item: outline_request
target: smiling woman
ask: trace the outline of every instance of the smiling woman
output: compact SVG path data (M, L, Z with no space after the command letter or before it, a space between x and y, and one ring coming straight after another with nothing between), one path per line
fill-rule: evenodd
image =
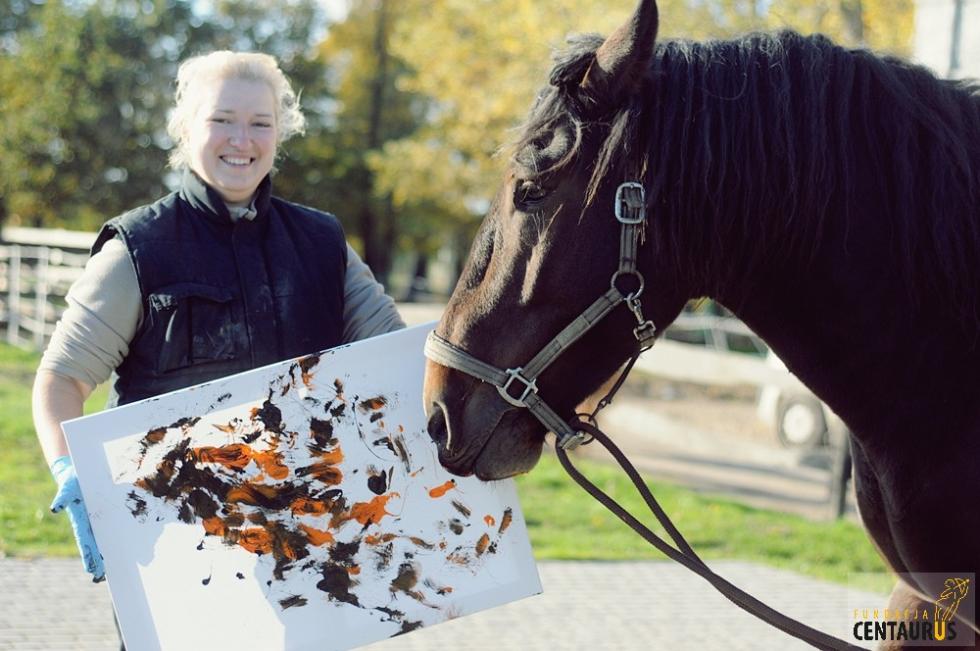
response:
M264 54L221 51L190 59L181 65L177 80L176 104L167 128L176 145L170 164L181 173L180 189L166 197L109 220L101 229L85 272L67 295L68 307L41 362L34 385L33 412L38 437L59 489L52 510L68 510L86 570L99 582L104 572L60 426L61 422L82 415L82 404L94 387L113 375L109 406L120 405L404 327L393 303L345 240L339 221L333 215L273 197L271 176L280 143L303 130L304 122L295 93L274 59Z

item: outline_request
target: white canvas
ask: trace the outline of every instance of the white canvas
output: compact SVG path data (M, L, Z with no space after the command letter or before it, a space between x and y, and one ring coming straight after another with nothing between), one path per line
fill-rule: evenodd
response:
M297 360L284 362L64 423L64 427L98 544L105 560L110 590L128 649L347 649L538 593L541 589L513 483L453 477L440 467L421 407L424 339L431 325L386 335Z

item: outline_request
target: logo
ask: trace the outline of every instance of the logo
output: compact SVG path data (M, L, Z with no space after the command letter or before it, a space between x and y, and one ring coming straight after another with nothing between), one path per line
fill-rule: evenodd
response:
M930 608L926 602L919 601L916 605L898 609L890 607L879 608L857 607L852 608L853 623L852 638L855 642L867 645L893 641L909 641L921 646L951 647L974 646L975 631L955 616L965 607L972 608L974 599L971 595L974 579L973 574L958 574L953 576L929 574L917 574L914 584L912 576L900 575L902 580L911 585L929 584L942 587Z

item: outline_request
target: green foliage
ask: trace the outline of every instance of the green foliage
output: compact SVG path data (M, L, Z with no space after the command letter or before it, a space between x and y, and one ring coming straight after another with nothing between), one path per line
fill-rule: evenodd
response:
M301 93L309 120L308 135L286 143L278 168L277 192L286 198L336 212L377 273L385 277L396 249L431 253L448 241L463 253L499 181L505 157L498 155L525 114L550 67L549 51L561 46L566 33L577 31L611 32L633 9L634 0L540 2L525 0L351 0L345 20L328 25L317 0L105 0L12 0L0 4L0 222L93 229L111 216L161 196L174 179L164 167L170 142L164 130L178 62L191 55L222 48L266 51L276 56ZM771 3L742 0L660 0L661 37L719 38L748 30L791 27L804 32L822 31L848 45L864 45L906 54L912 37L912 0L782 0Z

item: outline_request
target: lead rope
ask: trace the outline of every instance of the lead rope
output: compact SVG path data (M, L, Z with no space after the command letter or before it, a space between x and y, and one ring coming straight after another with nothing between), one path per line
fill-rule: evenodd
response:
M655 517L677 546L677 549L663 540L584 476L572 463L565 449L556 446L556 454L565 471L586 491L654 547L670 558L704 578L723 595L739 607L776 628L817 648L833 651L844 650L866 650L817 630L780 613L713 572L695 552L664 511L636 469L617 446L594 424L580 420L573 427L587 432L592 440L598 441L615 459L628 476Z

